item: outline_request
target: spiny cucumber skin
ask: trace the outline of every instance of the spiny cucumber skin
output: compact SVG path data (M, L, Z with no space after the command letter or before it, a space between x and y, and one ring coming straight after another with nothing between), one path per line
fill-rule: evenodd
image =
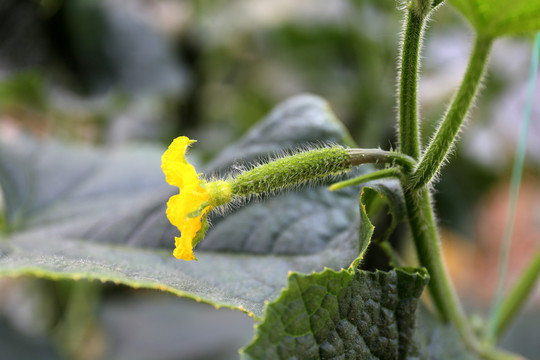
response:
M324 148L303 152L293 155L277 159L266 164L261 165L240 174L235 177L232 184L233 195L242 197L257 196L300 185L327 177L341 174L351 169L351 165L350 156L346 150L340 146L332 146L334 147Z

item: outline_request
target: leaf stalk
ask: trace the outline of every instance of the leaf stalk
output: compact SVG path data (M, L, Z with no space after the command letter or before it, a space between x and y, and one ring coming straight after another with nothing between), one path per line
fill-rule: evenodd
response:
M386 151L379 149L349 149L347 150L350 157L350 161L352 166L368 163L386 163L401 165L407 173L408 172L415 168L416 162L413 158L404 154L398 152Z
M487 62L490 52L493 39L477 36L466 72L460 87L438 128L435 135L431 141L411 179L411 187L414 189L420 189L430 182L435 176L446 159L452 147L455 143L460 129L478 92L486 67Z

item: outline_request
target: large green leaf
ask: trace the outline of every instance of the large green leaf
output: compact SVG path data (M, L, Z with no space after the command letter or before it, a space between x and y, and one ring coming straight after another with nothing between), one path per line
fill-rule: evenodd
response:
M10 235L0 239L0 275L16 276L25 274L57 278L87 278L122 283L137 287L158 288L220 306L239 308L258 317L262 315L264 301L275 299L285 284L288 271L308 272L319 271L326 267L338 270L349 265L360 253L359 236L358 188L332 193L320 186L253 203L222 218L214 217L212 227L197 252L199 262L184 262L172 258L173 236L178 232L168 222L165 216L166 199L177 190L165 184L160 168L160 157L164 148L136 148L116 150L99 150L17 138L0 145L0 180L4 194L6 222ZM307 143L342 142L349 136L322 99L311 96L301 96L284 102L237 144L226 150L204 171L224 174L232 167L241 166L246 159L250 161L268 156L268 152L302 146Z
M521 34L525 34L540 30L540 0L449 0L472 24L480 36L496 38L500 36Z
M404 359L417 350L413 343L418 300L428 280L427 271L398 269L390 272L368 272L352 269L336 272L327 268L324 272L307 275L294 273L289 276L288 285L277 300L267 306L264 321L257 326L257 332L253 343L241 351L242 359Z

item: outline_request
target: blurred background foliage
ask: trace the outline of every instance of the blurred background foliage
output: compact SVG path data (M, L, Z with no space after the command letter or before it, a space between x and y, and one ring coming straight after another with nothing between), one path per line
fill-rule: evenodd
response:
M273 0L1 0L0 5L0 136L7 137L22 131L41 138L115 147L130 143L159 142L164 146L180 133L199 140L203 158L210 159L227 144L235 140L282 99L301 93L315 93L327 99L360 147L395 148L395 85L401 15L396 1L364 0ZM250 341L253 321L242 314L224 311L157 292L139 291L109 284L28 279L1 279L0 284L0 353L19 359L216 359L237 358L236 349ZM495 46L486 85L461 142L436 187L437 208L450 269L461 295L467 299L469 306L484 312L495 288L498 247L505 217L510 168L523 106L531 39L501 39ZM459 81L467 61L472 34L462 18L449 6L443 6L434 16L426 35L420 94L423 116L422 133L427 141ZM540 107L533 111L524 181L519 201L509 282L513 282L540 241ZM539 343L530 339L530 328L540 320L538 295L530 303L526 313L503 342L506 347L533 357L540 352ZM540 94L537 90L536 104L540 103Z

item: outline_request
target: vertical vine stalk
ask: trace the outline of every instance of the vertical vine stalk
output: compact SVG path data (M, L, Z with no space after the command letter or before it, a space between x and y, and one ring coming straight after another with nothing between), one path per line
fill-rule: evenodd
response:
M417 92L419 55L422 43L422 37L424 29L425 15L417 12L415 8L411 7L407 12L404 22L405 26L402 38L399 71L399 134L400 152L409 156L417 160L420 154L418 116Z
M435 305L444 321L451 321L460 327L464 327L463 332L469 332L465 330L464 316L448 278L441 252L430 196L428 188L425 186L418 190L410 189L404 186L404 195L408 213L409 223L421 265L427 268L431 278L428 288ZM411 6L406 13L402 44L399 82L399 116L400 148L401 152L414 158L418 158L420 151L418 124L417 95L418 72L422 38L424 29L425 13L417 11L417 7Z
M420 264L428 270L431 279L428 285L428 289L438 312L443 321L453 323L460 333L465 344L470 348L478 351L480 346L468 323L449 278L443 258L429 191L429 182L444 160L455 138L472 102L483 74L491 42L482 40L476 42L471 60L462 85L455 98L427 152L428 158L422 158L421 170L424 177L412 187L405 183L403 187L409 222ZM420 157L420 146L419 142L417 92L419 57L426 13L417 11L411 6L406 14L404 36L402 43L399 83L399 119L400 151L416 159ZM441 158L435 161L431 159L434 155ZM419 165L413 175L418 173Z
M409 224L420 264L428 270L430 277L428 288L431 298L443 321L453 323L459 331L464 342L472 349L478 349L479 345L469 325L450 280L443 257L429 190L427 187L417 190L404 187L403 189L408 216Z

